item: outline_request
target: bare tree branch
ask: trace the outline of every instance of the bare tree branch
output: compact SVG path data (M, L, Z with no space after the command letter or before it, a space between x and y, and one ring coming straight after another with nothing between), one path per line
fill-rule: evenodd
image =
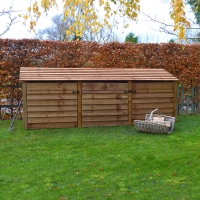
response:
M14 10L13 5L14 0L13 0L8 9L4 8L0 11L0 17L8 17L9 20L8 21L5 26L4 30L1 30L0 35L1 36L5 34L5 33L9 31L12 25L19 22L18 20L17 22L18 16L13 16L13 14L17 13L21 10Z

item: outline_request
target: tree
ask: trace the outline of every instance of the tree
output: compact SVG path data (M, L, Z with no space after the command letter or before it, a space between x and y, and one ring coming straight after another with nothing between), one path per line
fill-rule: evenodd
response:
M37 33L36 36L37 34L36 38L43 40L45 39L52 40L61 40L59 41L73 40L73 37L76 37L73 34L69 35L66 34L66 29L67 31L72 24L73 24L74 20L69 17L64 20L63 19L63 15L61 14L57 14L51 18L52 25L51 26L44 29L40 29Z
M10 30L11 26L18 22L18 20L17 22L18 16L16 14L20 11L18 10L14 10L13 5L13 0L8 8L4 8L1 10L0 11L0 18L1 22L4 22L5 20L5 24L4 27L1 27L0 36L0 37L4 35L4 34Z
M125 20L124 27L129 27L125 19L136 20L140 11L140 6L139 4L140 0L119 0L121 1L113 0L98 0L100 9L95 7L95 0L62 0L63 7L63 11L65 18L70 17L74 19L74 23L66 33L70 34L76 30L76 36L82 36L84 30L85 24L86 24L92 28L93 32L97 31L104 26L109 24L109 19L113 16L118 15ZM171 8L170 17L174 22L173 26L175 31L178 31L178 35L179 39L186 40L185 36L186 28L190 26L190 23L185 16L185 10L184 12L186 1L182 0L170 0L171 4ZM42 13L47 13L52 8L57 6L58 0L36 0L28 9L28 13L23 15L25 20L29 20L30 24L30 29L34 29L36 22L40 17ZM103 23L99 23L97 15L98 11L104 13L104 18ZM78 10L74 8L78 6ZM93 21L89 20L93 18Z
M54 40L67 41L65 40L73 41L75 40L96 41L100 43L104 43L106 42L115 40L117 37L113 30L114 24L109 28L108 26L99 29L98 31L94 32L93 31L90 27L85 25L84 31L82 35L83 36L76 35L76 31L72 32L70 33L72 34L66 34L66 30L68 31L75 21L69 17L64 20L63 21L63 16L62 14L58 14L54 16L53 16L51 20L52 24L51 26L44 29L39 29L36 35L36 38L42 40L48 39L49 40Z
M125 39L125 42L128 42L136 44L138 43L138 36L135 36L135 34L131 32L128 34L127 35Z

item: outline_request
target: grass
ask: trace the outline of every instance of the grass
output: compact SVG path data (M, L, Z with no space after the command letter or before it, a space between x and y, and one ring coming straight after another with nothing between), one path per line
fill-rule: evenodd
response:
M134 127L125 126L119 127L108 127L57 129L29 130L23 130L22 125L22 121L16 121L14 131L8 131L11 121L0 121L0 200L41 200L45 199L52 200L60 199L79 200L90 200L95 199L110 200L127 200L131 199L146 200L152 199L161 200L167 200L171 199L176 200L191 200L200 199L200 190L199 186L200 172L200 116L191 115L193 116L179 116L173 132L167 135L138 133Z

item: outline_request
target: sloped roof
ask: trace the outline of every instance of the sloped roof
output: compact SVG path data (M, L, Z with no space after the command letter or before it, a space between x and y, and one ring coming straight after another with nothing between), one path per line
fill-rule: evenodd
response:
M21 67L20 70L20 80L23 81L72 81L81 80L90 81L88 80L104 81L108 80L112 81L121 80L121 81L130 80L141 81L141 80L164 81L177 81L178 79L164 69L139 69L115 68L39 68Z

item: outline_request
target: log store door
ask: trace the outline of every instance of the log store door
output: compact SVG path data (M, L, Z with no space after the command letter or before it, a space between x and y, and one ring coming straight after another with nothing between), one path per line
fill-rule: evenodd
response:
M82 127L99 126L111 126L128 125L128 95L127 91L128 87L128 82L103 82L97 81L99 82L83 82L82 85Z
M28 128L58 128L77 127L77 82L43 82L37 83L33 82L29 82L27 85L27 114Z

